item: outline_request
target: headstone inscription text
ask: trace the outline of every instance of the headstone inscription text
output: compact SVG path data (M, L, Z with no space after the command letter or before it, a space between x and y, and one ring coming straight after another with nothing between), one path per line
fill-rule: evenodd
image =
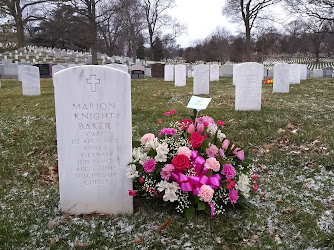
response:
M121 213L133 213L132 198L128 194L128 190L133 188L131 182L126 176L127 165L131 160L132 127L131 122L131 90L130 75L119 70L102 66L83 66L63 70L55 74L55 93L59 175L60 201L62 211L77 214L97 212L110 214Z

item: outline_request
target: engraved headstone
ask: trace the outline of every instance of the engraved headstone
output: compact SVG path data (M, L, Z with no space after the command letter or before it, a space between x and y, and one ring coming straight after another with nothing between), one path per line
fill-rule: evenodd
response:
M327 78L331 78L333 74L333 68L329 67L325 67L327 68L323 68L323 77Z
M323 70L321 69L314 69L313 72L313 77L316 78L322 78L323 76Z
M109 64L105 65L105 66L117 69L126 73L128 73L128 71L129 71L127 66L126 65L118 64Z
M210 81L219 81L219 65L217 64L211 64L210 67Z
M299 84L300 82L300 65L298 64L290 64L290 84Z
M157 63L155 64L151 64L151 76L153 77L160 78L164 78L164 64Z
M164 81L174 81L174 65L165 65L164 70Z
M238 81L235 85L235 110L261 110L262 81L263 77L263 71L264 73L263 65L253 62L241 63L243 64L238 65L238 69L236 78Z
M186 86L186 65L185 65L180 64L175 66L175 86Z
M60 203L61 211L77 214L106 213L104 214L133 213L133 199L128 194L128 190L132 189L132 182L126 177L127 165L132 159L131 89L131 82L129 74L113 68L102 66L81 66L63 70L55 74L55 99L59 177Z
M18 65L18 80L22 82L22 74L23 72L22 71L23 67L27 66L23 64L19 64L21 65Z
M305 64L300 64L300 74L301 72L300 77L301 80L306 80L307 78L307 65Z
M22 76L21 75L22 85L23 95L33 96L35 95L39 95L41 94L40 87L40 77L39 68L35 66L32 66L28 65L21 68Z
M196 95L205 94L209 94L209 80L210 82L209 76L210 72L209 67L208 65L201 64L199 65L194 66L194 70L193 89L193 94Z
M286 63L277 63L279 64L275 64L274 68L273 81L273 92L280 93L289 93L289 89L290 83L289 84L290 69L290 65Z
M224 64L226 65L222 65L221 68L221 74L219 74L223 77L233 77L234 72L233 69L234 65L230 64Z
M65 69L65 67L61 65L53 65L52 68L52 78L54 79L55 72L56 73L60 71Z
M236 78L241 74L236 73L238 72L238 68L239 64L234 64L233 67L233 75L232 79L233 77L232 81L233 85L237 85L235 84L240 80Z

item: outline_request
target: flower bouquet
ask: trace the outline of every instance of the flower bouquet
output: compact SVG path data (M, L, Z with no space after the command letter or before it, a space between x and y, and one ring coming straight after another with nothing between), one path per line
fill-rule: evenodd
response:
M268 79L263 81L263 84L273 84L273 79L272 78L268 78Z
M203 211L211 216L223 213L228 203L234 204L245 205L247 197L258 189L256 182L257 177L251 166L251 161L246 159L244 151L230 142L222 131L225 124L221 121L216 122L209 115L190 120L183 120L169 123L167 127L163 127L160 118L157 123L162 127L157 134L149 133L143 135L140 142L134 143L133 160L128 166L127 177L133 179L134 190L129 190L129 195L151 196L173 204L178 212L185 213L188 219L193 217L197 211ZM172 110L164 114L169 120L176 111Z

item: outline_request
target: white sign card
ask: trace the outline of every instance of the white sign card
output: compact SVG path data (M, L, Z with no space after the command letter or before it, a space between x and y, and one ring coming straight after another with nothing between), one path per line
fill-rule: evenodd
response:
M211 101L212 98L204 98L196 96L192 96L187 106L187 108L192 109L196 109L197 111L204 110L205 110Z

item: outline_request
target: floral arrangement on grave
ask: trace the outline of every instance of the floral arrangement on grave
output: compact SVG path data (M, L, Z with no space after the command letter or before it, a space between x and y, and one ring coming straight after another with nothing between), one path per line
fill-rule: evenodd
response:
M140 142L134 142L133 161L128 165L127 177L133 180L134 190L129 190L129 196L152 196L174 205L177 211L186 214L187 218L192 218L199 210L211 215L223 213L229 204L238 204L246 208L248 197L258 189L257 176L254 172L250 160L246 159L245 152L228 140L222 130L225 125L223 121L216 121L207 115L191 120L183 120L175 122L170 122L168 127L163 127L161 119L157 120L161 130L156 135L149 133L142 136ZM165 112L166 120L170 120L176 111Z
M273 79L272 78L268 78L268 79L263 81L263 84L273 84Z

